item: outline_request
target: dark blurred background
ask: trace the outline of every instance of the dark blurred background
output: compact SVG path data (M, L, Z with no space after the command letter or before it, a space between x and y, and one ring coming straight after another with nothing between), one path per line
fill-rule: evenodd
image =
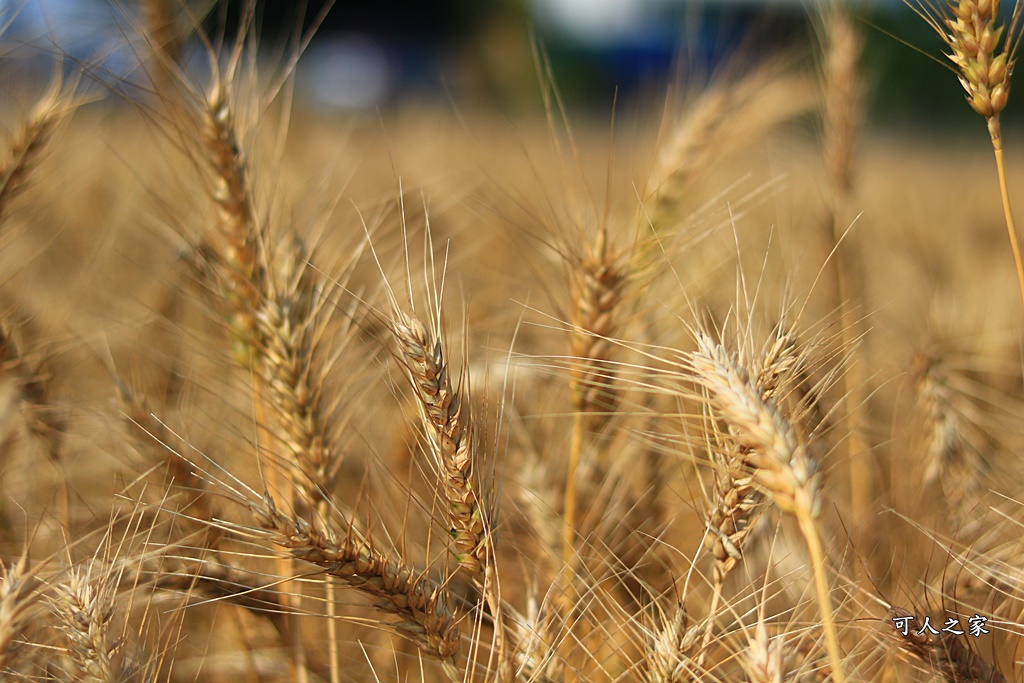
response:
M538 96L537 59L530 46L542 46L564 97L586 111L609 112L615 94L621 99L657 97L671 81L693 87L736 59L753 62L783 50L802 60L815 59L816 4L792 1L588 0L383 0L376 2L338 1L325 13L327 2L312 0L304 3L264 0L256 3L255 21L263 53L289 56L302 32L317 31L300 61L297 75L298 93L309 106L325 109L377 109L410 99L441 98L509 110L534 107ZM953 75L945 69L939 38L899 0L853 3L866 40L864 67L868 76L870 116L880 125L920 127L922 112L928 122L976 125ZM139 6L131 0L0 0L0 28L5 26L0 66L7 74L46 73L47 54L63 53L65 63L87 65L107 79L129 81L137 76L138 55L144 51L138 38L130 45L142 22ZM180 6L183 27L200 19L206 34L229 41L236 32L244 1L189 0ZM201 63L201 50L194 38L185 50ZM1006 116L1014 118L1014 97Z

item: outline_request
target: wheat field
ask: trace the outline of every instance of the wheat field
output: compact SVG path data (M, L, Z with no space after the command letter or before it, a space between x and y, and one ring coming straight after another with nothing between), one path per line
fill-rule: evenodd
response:
M1024 617L1024 464L1023 280L1016 280L1012 197L1024 181L1024 147L998 125L1012 78L1020 3L1009 17L996 0L914 5L944 48L978 118L972 138L877 131L865 123L864 25L839 5L811 11L818 45L731 65L698 87L668 84L667 95L608 120L580 115L561 98L542 46L534 45L538 107L515 121L487 110L409 101L381 113L325 116L292 99L293 59L271 66L260 60L250 4L236 40L207 36L176 2L147 1L136 26L143 85L120 89L87 63L59 68L48 83L9 83L0 110L0 667L10 681L562 681L722 682L899 681L1000 682L1020 679Z

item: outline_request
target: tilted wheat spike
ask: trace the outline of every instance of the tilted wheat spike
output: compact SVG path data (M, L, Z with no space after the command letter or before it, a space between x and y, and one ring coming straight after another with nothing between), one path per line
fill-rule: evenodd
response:
M721 600L726 575L744 558L744 548L768 502L762 490L757 484L747 457L757 453L720 431L717 421L711 418L705 446L713 466L713 486L710 493L706 515L708 531L707 544L714 558L713 593L708 618L714 619ZM806 395L795 395L804 393L806 356L800 352L796 336L786 332L781 324L775 328L775 334L760 354L749 360L750 376L763 401L789 406L802 413ZM714 633L710 624L705 635L701 657L703 657Z
M737 358L700 331L697 335L698 350L691 355L690 361L696 383L707 391L714 407L731 428L733 436L740 446L749 450L746 460L755 483L765 491L782 511L794 516L808 545L834 681L843 683L842 659L825 570L825 558L816 521L821 506L820 479L816 461L807 446L798 440L796 430L772 401L767 401Z
M514 654L508 646L494 555L494 514L487 498L489 491L485 480L481 477L479 445L471 410L468 380L465 376L453 385L438 315L432 330L416 317L401 311L393 300L392 318L389 326L399 346L398 358L414 391L429 445L433 468L438 477L446 505L453 553L461 568L481 582L482 596L494 618L496 645L499 661L499 679L504 681L513 679Z
M266 492L261 500L247 502L262 531L241 529L242 533L257 534L279 546L291 557L318 567L324 572L336 577L344 584L374 599L374 607L402 619L390 625L395 631L415 643L425 652L441 660L454 680L461 678L453 666L459 650L458 620L448 605L447 590L425 575L415 572L399 559L382 552L350 526L342 537L329 530L315 526L303 519L286 515L279 510L272 496Z
M60 122L77 106L72 99L70 93L74 91L74 87L67 88L61 80L55 80L50 89L38 102L26 120L17 130L13 138L7 143L4 156L0 158L0 224L12 199L23 190L33 169Z
M399 356L414 391L426 429L435 468L440 477L444 496L447 503L455 558L472 575L482 574L491 561L488 510L483 500L477 470L477 445L466 385L453 386L441 336L431 331L416 317L396 311L390 326L399 346Z
M296 490L295 503L302 514L309 514L311 509L322 516L327 512L325 506L343 457L338 438L344 421L326 394L326 361L321 357L324 332L334 310L325 294L328 287L325 279L308 266L305 246L297 237L281 245L280 253L267 259L265 286L267 290L255 312L257 346L254 350L258 373L278 428L273 431L284 452L283 464L288 468L290 482ZM331 338L335 353L349 340L350 325Z
M816 463L805 445L798 442L795 429L781 414L774 403L763 398L761 392L734 356L701 333L698 337L698 351L691 357L697 382L707 388L718 411L736 430L734 435L739 445L748 449L747 460L751 467L755 482L766 490L780 509L793 514L803 510L812 517L817 516L821 501L819 493L820 481Z

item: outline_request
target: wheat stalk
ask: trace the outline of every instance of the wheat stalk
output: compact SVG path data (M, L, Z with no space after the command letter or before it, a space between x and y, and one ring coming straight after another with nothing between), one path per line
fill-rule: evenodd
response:
M827 239L828 258L834 260L835 281L833 306L839 320L841 348L852 349L857 339L864 337L864 321L854 313L865 308L866 298L860 240L849 228L853 189L854 153L860 126L862 85L859 66L864 40L855 26L850 7L843 1L822 6L823 71L823 150L829 189L827 198L828 216L824 229ZM869 446L862 431L868 416L865 401L865 381L861 364L853 362L839 380L846 407L845 415L847 436L845 443L848 457L851 513L853 523L858 524L866 519L872 494L872 475L870 469Z
M582 256L569 259L570 352L572 357L570 384L572 403L575 410L563 501L564 508L562 529L563 561L567 568L563 580L571 592L577 562L576 547L578 469L588 433L598 433L605 428L619 405L612 354L615 348L612 340L619 332L624 320L622 305L630 279L628 262L609 248L606 229L602 226L592 250ZM566 612L562 617L569 620Z

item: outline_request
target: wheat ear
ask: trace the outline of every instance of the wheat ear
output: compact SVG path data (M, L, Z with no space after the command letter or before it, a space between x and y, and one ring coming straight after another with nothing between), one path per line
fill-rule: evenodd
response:
M87 569L78 568L71 570L66 581L53 587L54 595L51 599L51 607L61 624L71 647L72 660L77 668L78 680L106 683L116 680L119 673L117 663L112 656L118 646L118 642L112 638L108 628L114 613L114 596L116 585L106 577L96 580L91 576L91 566Z
M30 569L27 552L18 561L10 566L0 563L0 671L12 662L16 653L15 648L15 640L27 622L29 611L39 597L34 569Z
M491 541L488 530L489 517L476 470L478 457L475 430L470 414L468 389L465 383L453 387L443 341L440 335L431 331L417 318L397 311L390 325L399 347L399 357L414 391L427 432L434 467L440 478L447 505L455 558L471 575L480 575L491 562Z
M714 481L706 514L708 531L707 544L714 558L713 581L713 593L709 614L713 617L717 611L726 577L737 564L743 560L744 545L754 529L759 510L763 509L766 503L764 495L746 466L737 446L724 443L724 439L717 438L708 446L716 468L713 473ZM705 648L710 641L712 630L709 626L705 639Z
M696 382L707 390L714 406L735 431L734 436L740 446L750 450L746 458L755 483L768 493L781 510L795 517L808 546L834 682L843 683L842 658L826 575L825 558L816 521L821 506L820 479L816 462L806 445L799 443L794 427L782 416L773 402L763 400L761 393L735 357L702 333L697 334L698 350L690 356Z
M14 136L7 145L5 158L0 163L0 222L11 200L26 186L28 178L60 121L76 107L67 96L64 84L59 80L55 80L49 91L40 99L25 122L18 128Z
M511 677L512 654L507 647L495 564L492 530L493 516L484 497L486 492L479 475L479 446L471 412L468 383L465 377L453 386L444 341L439 330L430 330L416 317L402 312L395 305L390 327L399 347L398 357L413 388L430 447L433 468L438 477L446 503L453 553L460 566L472 576L482 578L482 592L494 618L502 681Z
M917 377L918 401L925 417L928 435L923 483L927 486L939 486L952 513L951 523L958 533L970 532L979 524L972 520L985 493L984 479L991 468L983 453L984 443L983 433L970 417L976 410L971 407L967 398L955 387L955 374L941 358L921 358L919 364L922 368Z
M249 183L247 163L238 139L228 84L216 72L214 79L200 109L200 126L204 157L211 172L213 187L212 198L217 208L217 228L214 235L215 270L222 289L222 303L231 333L233 355L245 370L257 372L255 387L257 412L264 443L278 443L263 417L268 403L286 418L282 420L289 438L296 436L289 411L294 405L281 408L289 393L288 378L273 377L275 362L288 360L289 348L274 345L295 330L282 330L287 313L281 310L281 299L270 296L281 292L268 284L268 266L267 231L258 224L254 200ZM305 646L300 634L298 621L289 615L285 618L289 627L286 642L292 664L300 683L307 683ZM274 490L281 490L280 474L272 468L267 484ZM283 576L291 573L286 558L280 558L278 567ZM282 588L286 608L291 606L292 595ZM239 54L235 52L229 73L233 73ZM307 452L308 458L319 459L318 455ZM300 310L307 302L295 302ZM289 484L302 478L291 476ZM318 494L313 500L323 500Z
M439 659L455 681L460 679L454 666L459 648L458 621L448 605L447 590L425 575L416 573L396 558L383 553L350 526L342 538L301 518L287 516L279 511L270 493L264 493L262 500L248 502L249 509L260 526L260 530L241 530L258 535L282 548L290 557L317 566L320 570L337 578L346 585L374 599L376 608L399 617L401 621L391 625L395 631L419 646L421 650Z
M704 632L704 624L692 625L682 603L676 605L670 613L660 613L656 618L648 638L643 676L644 683L688 683L695 680L701 680L700 674L703 670L702 666L693 656L701 647L701 637Z
M572 402L575 411L563 500L563 558L566 568L564 582L572 589L576 563L576 521L578 470L588 433L597 433L605 428L619 405L612 356L614 348L612 340L623 324L622 303L630 279L627 262L609 248L606 230L602 228L591 251L581 257L569 259L570 297L570 350L573 365L570 370L570 387Z
M1015 3L1012 17L1008 24L999 24L1000 0L958 0L945 3L946 12L924 4L913 8L938 34L950 51L949 58L959 71L959 79L972 109L986 119L995 158L1004 215L1015 263L1022 298L1024 302L1024 264L1011 209L1005 169L1000 119L1000 114L1007 104L1016 51L1019 39L1018 31L1024 1L1019 0Z
M343 457L338 438L345 421L325 395L326 366L321 356L320 342L333 310L324 294L328 289L326 280L307 265L307 255L304 243L295 237L283 244L279 258L266 258L265 293L256 312L256 331L255 360L263 388L261 394L271 406L278 429L273 430L273 437L288 456L289 479L294 490L293 507L300 514L326 518L330 509L330 497ZM334 581L327 575L325 582L328 641L330 651L332 683L341 683ZM350 323L347 328L337 330L334 354L343 349L352 328Z
M213 188L212 197L217 209L217 228L214 238L214 249L223 287L227 314L233 337L233 353L244 367L250 367L257 334L255 312L259 307L264 284L264 274L257 257L258 242L260 237L253 200L249 186L247 165L237 138L229 88L220 78L216 78L200 109L200 126L204 157L212 173Z
M783 683L786 678L787 670L784 643L784 637L780 636L770 639L762 615L760 615L752 636L748 634L748 644L743 653L742 666L748 677L748 683Z

